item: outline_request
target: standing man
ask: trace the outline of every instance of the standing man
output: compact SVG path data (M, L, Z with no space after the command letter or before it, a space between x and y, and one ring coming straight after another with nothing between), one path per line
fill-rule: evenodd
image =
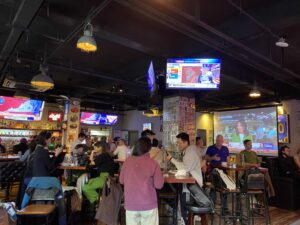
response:
M211 146L209 146L206 152L206 157L205 155L206 160L210 162L210 171L212 175L212 173L214 168L220 166L222 162L227 162L227 158L229 155L229 151L227 147L223 145L224 141L224 137L221 135L217 135L215 144ZM222 206L225 212L228 212L227 199L226 195L222 197L224 197L224 201L222 202ZM211 188L211 190L210 195L214 202L216 202L216 190L213 188Z
M75 148L77 145L82 144L85 139L86 139L86 135L82 132L80 134L79 132L78 139L73 141L71 144L71 153L76 154L77 154L77 150Z
M201 170L200 161L197 155L196 150L196 146L194 145L190 145L189 135L188 134L183 132L184 133L180 133L176 136L177 140L177 145L180 151L182 151L183 155L183 162L180 162L172 157L171 155L167 155L167 160L174 164L178 170L184 169L185 171L190 173L192 176L197 182L200 187L204 186L203 185L203 179ZM188 210L187 210L185 197L182 191L181 198L181 210L182 216L185 222L186 225L187 223L187 216Z

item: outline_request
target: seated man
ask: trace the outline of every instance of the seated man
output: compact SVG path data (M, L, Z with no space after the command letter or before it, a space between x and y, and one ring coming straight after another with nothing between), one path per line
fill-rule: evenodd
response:
M294 158L290 156L290 148L287 146L282 146L279 151L278 162L279 160L279 168L281 175L286 176L294 177L298 179L300 179L300 173L296 164L295 163Z
M257 155L252 149L252 141L248 139L247 139L243 141L243 142L245 149L239 153L244 160L244 166L255 167L260 167L260 160ZM265 182L266 180L268 187L267 185L269 196L270 197L275 196L275 192L273 187L271 179L268 172L264 173L265 177Z
M200 161L197 155L196 150L196 146L192 145L190 145L189 135L186 133L180 133L176 136L177 140L177 145L180 151L182 151L183 155L183 162L180 162L175 159L170 155L167 155L167 160L174 164L178 170L184 170L187 172L189 172L196 181L201 188L203 185L203 179L200 165ZM187 225L187 215L188 211L187 209L185 196L183 190L180 197L181 209L181 213L184 220Z

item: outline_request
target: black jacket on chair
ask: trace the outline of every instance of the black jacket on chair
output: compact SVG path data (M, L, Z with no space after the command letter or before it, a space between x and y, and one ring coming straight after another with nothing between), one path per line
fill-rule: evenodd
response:
M55 169L55 156L52 158L50 158L49 151L42 146L38 144L35 150L33 161L33 177L42 177L51 176L51 175Z

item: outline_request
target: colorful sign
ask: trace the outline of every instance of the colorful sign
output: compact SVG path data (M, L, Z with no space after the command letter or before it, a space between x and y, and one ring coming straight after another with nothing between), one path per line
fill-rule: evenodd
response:
M289 128L288 124L289 120L288 119L288 115L284 114L285 115L278 115L278 142L281 143L289 143Z
M152 130L152 124L150 123L143 123L143 131L146 130Z
M48 121L51 122L62 122L63 117L63 113L61 112L55 112L49 111L48 114Z

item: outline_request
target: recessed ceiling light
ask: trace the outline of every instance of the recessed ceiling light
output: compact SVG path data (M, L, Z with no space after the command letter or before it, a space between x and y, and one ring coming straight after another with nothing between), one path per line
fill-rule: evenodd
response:
M254 88L254 89L250 91L249 96L252 98L257 98L261 97L261 92L258 90L256 89L258 88Z

